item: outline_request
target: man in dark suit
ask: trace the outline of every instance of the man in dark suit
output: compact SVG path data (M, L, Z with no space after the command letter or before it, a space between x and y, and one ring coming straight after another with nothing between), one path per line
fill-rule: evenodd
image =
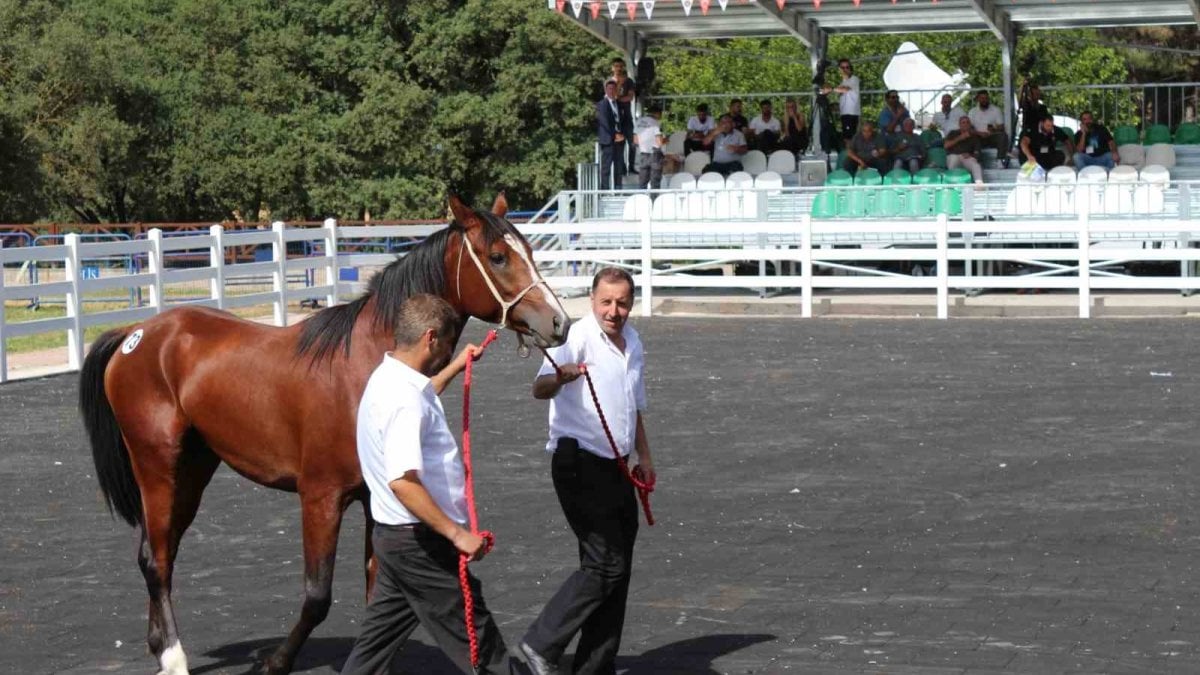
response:
M601 151L600 176L600 189L607 190L615 184L620 187L625 172L624 149L626 137L622 132L623 123L621 109L617 100L617 83L610 79L604 84L605 95L596 105L597 135Z

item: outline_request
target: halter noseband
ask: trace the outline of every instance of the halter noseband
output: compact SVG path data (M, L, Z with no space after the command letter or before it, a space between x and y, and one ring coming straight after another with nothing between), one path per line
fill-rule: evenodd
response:
M461 302L462 297L461 288L461 277L462 249L467 251L495 300L502 307L502 314L499 324L507 327L507 316L510 309L522 300L527 293L538 286L545 286L544 294L548 293L548 297L557 297L544 279L537 270L525 249L512 234L504 233L503 238L510 248L517 252L528 267L532 282L519 292L509 301L504 301L491 277L487 272L472 246L467 246L467 233L465 228L460 235L461 243L456 275L457 293Z

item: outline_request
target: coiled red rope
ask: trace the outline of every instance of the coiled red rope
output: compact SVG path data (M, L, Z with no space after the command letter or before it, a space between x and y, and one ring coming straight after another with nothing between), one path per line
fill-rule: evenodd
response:
M615 458L621 471L626 478L636 489L648 525L652 527L655 523L651 510L649 498L650 494L655 489L656 479L643 480L637 476L629 469L626 459L620 452L608 424L596 392L594 384L585 364L580 364L580 369L585 378L588 388L600 421ZM556 371L560 371L559 366L548 353L543 350L547 359Z
M472 363L481 357L484 350L489 344L497 339L496 330L490 330L480 345L476 354L466 361L464 377L463 412L463 429L462 436L465 494L466 498L470 532L477 534L484 540L484 554L491 552L495 542L494 535L489 531L479 531L474 493L469 424L470 390L472 378ZM479 664L479 651L478 638L474 622L474 612L473 597L469 584L468 565L469 559L466 554L460 553L459 564L459 582L464 601L464 614L472 667L477 668Z

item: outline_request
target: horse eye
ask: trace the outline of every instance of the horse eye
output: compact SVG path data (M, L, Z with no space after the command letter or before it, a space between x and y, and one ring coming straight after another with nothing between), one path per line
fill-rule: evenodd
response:
M491 263L495 265L501 265L505 263L506 259L505 255L502 253L491 253L489 257Z

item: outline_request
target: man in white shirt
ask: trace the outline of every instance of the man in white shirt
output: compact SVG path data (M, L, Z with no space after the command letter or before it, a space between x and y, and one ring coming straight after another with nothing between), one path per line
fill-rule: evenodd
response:
M1005 130L1004 111L997 106L991 105L989 93L981 90L976 96L977 106L968 113L970 121L984 148L995 148L1005 167L1008 167L1010 145L1008 136Z
M687 122L687 137L684 144L685 154L694 151L711 151L711 144L706 141L707 134L712 131L716 124L715 120L709 115L708 105L702 103L697 106L695 115L689 118Z
M761 114L750 121L748 127L747 141L757 149L766 153L770 153L776 149L782 130L781 121L773 116L772 103L768 100L760 101Z
M941 98L941 109L934 114L931 127L939 131L943 140L949 133L958 129L958 119L967 115L961 108L953 103L953 97L949 94L944 94Z
M581 372L586 365L619 452L625 456L635 450L639 461L633 472L651 483L655 477L642 416L646 406L643 347L637 332L625 323L634 302L633 280L626 271L611 267L601 270L592 281L591 314L574 324L565 344L548 352L560 369L545 361L533 385L534 398L550 400L548 450L552 452L552 481L567 520L577 537L581 565L561 586L527 632L520 647L535 675L556 674L561 656L577 632L580 636L570 672L580 675L612 674L620 642L632 566L632 554L638 527L638 506L633 487L620 470Z
M709 132L706 138L713 148L712 162L704 168L704 172L715 171L726 177L731 173L743 170L741 159L749 149L744 135L733 127L732 115L726 114L721 117L716 128Z
M842 75L841 83L836 87L832 88L826 87L822 88L822 93L838 92L839 96L839 109L841 117L843 140L847 142L853 138L857 132L859 119L861 114L860 93L860 82L858 77L853 74L853 67L848 59L842 59L837 62Z
M370 493L370 512L374 521L373 544L379 571L360 634L340 673L367 674L386 672L393 656L420 622L461 670L472 672L458 572L460 553L478 561L487 553L483 539L467 529L464 469L455 438L449 429L438 395L478 352L476 345L468 345L451 361L459 317L446 301L429 294L410 297L400 310L395 329L396 346L371 375L359 405L357 421L357 448L364 479ZM479 644L479 673L509 673L516 672L497 628L484 602L478 581L471 575L475 623Z
M668 142L661 128L662 105L657 103L650 103L647 107L647 114L638 119L635 125L633 138L637 151L636 168L640 189L650 188L656 190L660 189L664 163L663 147Z

